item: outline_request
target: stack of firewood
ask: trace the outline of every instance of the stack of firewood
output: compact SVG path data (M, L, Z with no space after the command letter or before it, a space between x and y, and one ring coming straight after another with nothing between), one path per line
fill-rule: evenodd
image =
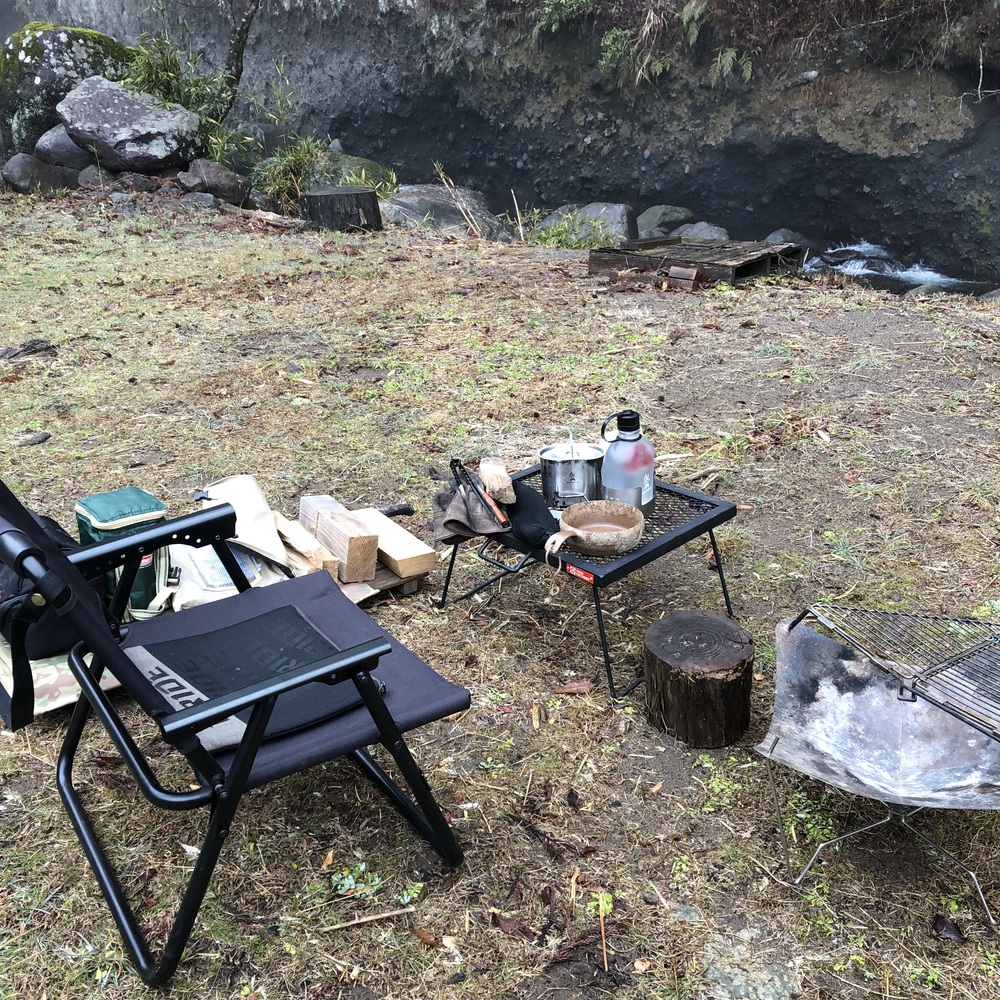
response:
M329 495L310 495L301 497L298 521L292 521L275 512L276 526L286 548L289 564L296 575L320 571L328 571L355 603L389 588L411 594L419 585L420 580L436 566L437 556L434 550L380 510L373 508L350 510Z

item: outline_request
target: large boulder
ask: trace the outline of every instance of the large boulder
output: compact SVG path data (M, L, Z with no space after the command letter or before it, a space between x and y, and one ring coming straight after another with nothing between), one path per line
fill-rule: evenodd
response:
M394 173L388 168L371 159L347 154L331 148L329 152L324 156L322 165L317 172L317 177L311 187L345 186L351 184L360 184L376 188L381 184L395 186L396 180Z
M109 36L92 30L64 27L42 22L32 22L7 38L0 53L0 153L31 152L42 134L60 123L55 107L69 91L83 80L96 74L116 79L124 74L134 54L134 50Z
M729 234L727 230L714 224L703 221L682 225L671 231L669 235L674 236L705 239L729 240Z
M76 86L56 107L69 135L77 144L93 150L99 162L112 170L146 172L184 164L197 157L202 151L199 116L176 104L163 105L154 95L133 92L100 76L92 76Z
M597 202L588 204L578 211L577 218L582 226L593 230L596 239L613 243L637 238L638 232L635 213L631 206L620 203Z
M447 187L442 184L422 184L402 187L398 193L378 203L384 223L414 228L424 225L434 229L457 230L461 233L498 241L511 241L511 235L501 221L489 211L485 197L478 192L462 187Z
M21 193L46 192L76 188L78 184L78 171L46 163L26 153L17 153L6 162L0 170L0 176L7 185Z

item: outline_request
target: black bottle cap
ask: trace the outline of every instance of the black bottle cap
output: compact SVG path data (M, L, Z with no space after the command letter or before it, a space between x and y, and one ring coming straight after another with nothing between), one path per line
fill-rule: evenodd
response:
M617 418L617 423L619 432L637 432L640 428L640 416L638 412L633 410L626 410L618 413Z

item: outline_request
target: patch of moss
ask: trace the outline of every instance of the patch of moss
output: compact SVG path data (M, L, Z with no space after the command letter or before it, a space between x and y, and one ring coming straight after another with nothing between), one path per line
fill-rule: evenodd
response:
M992 236L994 232L994 223L996 199L993 191L984 191L982 192L970 192L966 197L966 201L976 214L979 220L979 229L985 236Z
M136 54L136 50L110 36L92 29L66 27L47 22L34 21L8 36L0 54L0 97L14 87L25 65L36 65L46 56L46 40L53 34L57 34L60 42L72 49L79 60L94 71L113 79L119 79Z

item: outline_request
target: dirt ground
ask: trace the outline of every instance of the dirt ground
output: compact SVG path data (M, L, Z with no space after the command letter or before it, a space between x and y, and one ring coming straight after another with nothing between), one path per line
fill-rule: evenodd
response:
M791 277L684 292L589 276L586 253L493 244L421 231L358 235L291 230L150 201L125 214L89 199L32 200L0 194L0 330L4 480L33 507L72 525L74 499L131 483L160 496L175 514L194 508L193 490L230 473L253 472L274 507L293 517L301 494L329 491L351 507L409 500L418 510L406 526L430 540L431 499L455 455L469 462L497 453L514 469L533 463L539 447L562 439L596 440L604 416L629 406L641 412L661 478L735 502L739 514L717 532L735 614L756 642L751 728L733 747L693 751L646 722L642 687L616 708L608 698L588 587L540 566L464 604L438 608L444 561L413 597L376 599L367 610L436 669L473 692L470 712L414 735L411 745L457 830L467 861L450 872L343 763L297 776L254 795L239 817L173 990L175 996L409 998L493 995L509 999L988 996L1000 988L1000 947L967 878L899 827L831 849L798 888L787 877L765 766L752 748L766 733L772 707L775 623L815 602L999 617L998 305L959 297L898 298L849 285ZM55 793L52 767L67 716L56 711L22 734L0 733L1 997L43 992L50 996L134 996L137 984ZM198 834L188 817L148 815L96 733L81 774L151 930L161 929ZM724 606L704 537L611 587L602 594L618 682L635 675L647 626L671 611ZM818 839L880 816L879 807L787 772L776 775L795 861L803 865ZM920 827L977 871L990 904L1000 910L996 821L990 811L926 814ZM469 545L457 562L461 581L476 582L485 571ZM937 914L955 920L967 942L930 932Z

